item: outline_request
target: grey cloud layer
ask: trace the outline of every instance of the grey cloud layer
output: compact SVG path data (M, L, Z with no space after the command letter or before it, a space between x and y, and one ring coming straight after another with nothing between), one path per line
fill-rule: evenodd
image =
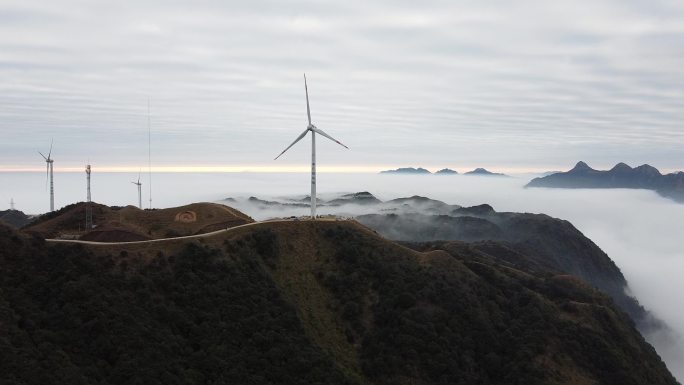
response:
M0 5L0 95L0 161L4 164L33 164L31 152L56 135L58 160L79 163L88 156L100 162L131 164L145 159L146 98L152 98L157 160L163 163L267 164L305 125L301 72L309 72L314 121L353 148L352 154L329 148L321 154L323 162L341 164L422 163L426 164L501 163L513 165L566 164L582 158L594 163L649 162L664 168L682 167L684 156L679 149L684 143L684 5L675 1L609 1L433 2L414 5L409 2L322 3L318 2L232 2L206 1L190 3L151 1L118 3L69 0L48 3L4 0ZM306 161L306 150L283 159L285 164Z

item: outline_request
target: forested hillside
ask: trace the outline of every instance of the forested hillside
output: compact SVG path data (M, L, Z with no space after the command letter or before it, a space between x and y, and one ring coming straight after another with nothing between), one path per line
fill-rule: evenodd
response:
M645 342L627 316L615 308L610 299L577 279L569 276L528 272L486 260L438 251L419 253L383 239L352 221L265 223L168 247L156 242L154 248L53 246L0 226L0 384L354 384L677 384L653 349Z

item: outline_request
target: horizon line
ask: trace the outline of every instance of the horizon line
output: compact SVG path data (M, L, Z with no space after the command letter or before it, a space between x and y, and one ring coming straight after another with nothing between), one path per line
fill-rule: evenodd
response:
M161 173L301 173L310 172L311 165L280 165L276 166L258 165L224 166L211 165L181 166L177 165L161 166L152 166L152 172ZM379 165L362 166L354 165L331 165L327 166L318 166L319 171L327 173L378 173L382 171L408 167L421 168L427 169L433 173L439 170L447 168L458 171L460 173L471 171L477 168L485 168L490 171L516 173L532 173L545 172L551 170L546 168L533 168L525 167L517 168L505 167L501 168L489 165L467 166L456 167L452 166L427 166L423 165L417 166ZM90 162L93 172L122 173L139 173L140 166L103 166L99 167ZM0 173L23 172L45 172L44 167L14 165L6 166L0 165ZM69 165L64 167L55 167L54 173L65 173L84 172L85 166L77 166Z
M328 166L319 166L319 171L326 173L378 173L382 171L410 167L426 169L432 173L442 169L447 168L457 171L461 174L479 168L484 168L492 172L498 172L514 174L544 173L554 171L566 171L575 166L555 167L498 167L490 165L469 165L457 167L451 166L410 166L384 165L357 166L351 165L332 165ZM206 165L186 166L170 165L168 166L152 166L152 172L157 173L305 173L310 172L310 165L297 165L291 166L283 165L277 166L255 165L228 166ZM140 171L140 166L99 166L91 164L93 172L118 173L136 173ZM39 167L15 165L5 166L0 165L0 173L27 172L45 172L45 168ZM84 172L84 166L77 166L55 167L54 173L67 173ZM663 174L680 171L675 169L659 169ZM605 168L598 166L597 171Z

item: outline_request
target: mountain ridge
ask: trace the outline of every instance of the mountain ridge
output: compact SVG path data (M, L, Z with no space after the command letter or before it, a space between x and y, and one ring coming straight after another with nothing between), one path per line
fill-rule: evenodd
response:
M360 215L355 218L363 224L375 230L388 239L405 242L443 242L456 241L473 243L482 242L493 242L514 250L536 266L549 270L577 276L611 296L619 307L629 314L641 329L646 331L663 326L632 297L626 294L627 282L621 271L608 255L569 222L541 214L496 212L489 204L471 207L454 209L450 215L440 214L401 213Z
M484 168L477 168L471 171L467 172L466 171L463 175L484 176L501 176L499 177L507 176L506 174L500 173L491 172Z
M386 170L380 171L380 174L418 174L445 175L460 175L458 172L449 168L444 168L437 171L433 173L426 169L420 167L416 168L410 167L399 168L390 170ZM477 168L475 169L464 173L461 175L469 175L492 176L508 176L502 173L497 173L489 171L484 168Z
M677 172L662 175L656 167L644 164L634 168L622 162L617 164L609 170L596 170L590 167L584 162L580 160L571 170L536 178L529 182L525 187L572 188L623 188L652 190L663 196L671 199L680 203L684 203L684 172Z
M8 336L0 341L0 377L6 383L44 383L48 379L65 383L149 383L160 378L163 382L384 384L399 383L455 383L508 384L512 383L605 384L677 384L666 367L625 316L604 295L578 281L559 275L541 275L503 266L478 257L440 251L418 252L381 238L371 230L353 221L283 221L274 223L264 222L195 239L168 239L143 248L138 245L49 245L0 226L0 265L7 273L0 276L0 325ZM41 354L38 345L55 354Z
M396 168L398 169L380 171L380 174L430 174L432 173L428 170L420 167L416 168L410 167L406 167L404 168Z
M212 231L218 229L253 222L252 218L226 205L204 202L162 209L142 210L134 206L112 207L92 202L91 206L95 227L86 231L85 222L86 202L80 202L63 207L59 210L42 215L21 230L45 238L67 238L100 241L128 241L182 236Z

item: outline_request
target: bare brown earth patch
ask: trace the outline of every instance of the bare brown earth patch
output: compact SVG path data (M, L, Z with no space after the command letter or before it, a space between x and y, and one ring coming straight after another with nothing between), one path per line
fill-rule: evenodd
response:
M76 238L93 241L136 241L140 240L178 237L204 233L254 222L252 218L237 210L221 204L211 203L196 203L179 207L163 209L142 210L134 206L118 207L111 207L94 203L92 204L93 220L95 227L89 231L85 228L85 213L86 203L81 202L66 207L58 211L44 215L22 231L46 238Z
M177 214L176 213L175 220L177 222L188 223L192 223L197 221L197 214L193 211L184 211Z

